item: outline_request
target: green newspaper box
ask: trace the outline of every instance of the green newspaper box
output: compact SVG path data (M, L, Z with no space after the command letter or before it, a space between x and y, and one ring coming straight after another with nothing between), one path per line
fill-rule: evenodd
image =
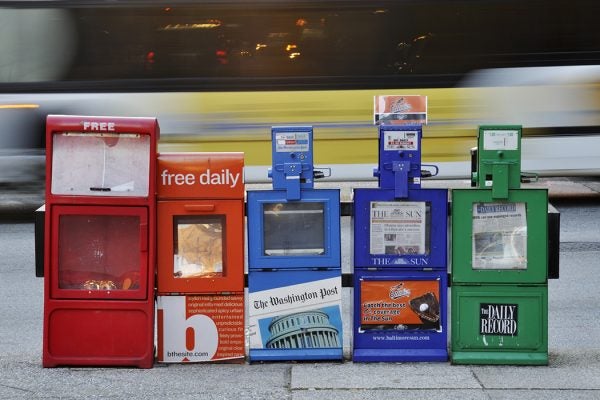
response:
M548 295L547 290L548 268L548 197L546 189L520 189L521 143L521 127L512 126L483 126L479 128L477 170L473 174L473 181L477 183L476 189L460 189L452 191L452 284L451 289L452 363L457 364L515 364L544 365L548 363Z

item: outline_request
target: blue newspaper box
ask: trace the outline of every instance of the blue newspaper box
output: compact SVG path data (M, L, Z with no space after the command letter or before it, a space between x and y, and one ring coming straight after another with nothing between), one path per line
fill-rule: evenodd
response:
M338 189L314 189L315 171L312 162L312 127L272 127L273 153L273 165L269 175L273 181L273 190L247 191L248 247L249 334L250 338L249 361L310 360L341 360L343 356L341 312L340 197Z
M380 189L354 189L354 277L353 360L357 362L401 361L444 361L448 360L447 343L447 218L448 202L446 189L421 189L421 126L381 125L379 129L379 165L375 173L379 180Z

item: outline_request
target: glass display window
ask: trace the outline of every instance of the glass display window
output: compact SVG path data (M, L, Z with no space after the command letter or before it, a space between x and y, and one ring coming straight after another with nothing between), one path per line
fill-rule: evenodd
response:
M548 275L548 195L546 189L512 189L508 191L508 198L501 200L494 198L491 189L453 189L452 194L452 282L463 283L514 283L519 284L546 283Z
M316 268L340 268L341 263L340 236L340 210L339 189L324 189L310 190L302 190L302 201L287 201L285 191L249 191L247 203L248 229L248 269L274 268L279 269Z
M394 189L381 189L359 188L354 190L354 218L353 222L354 262L355 267L400 268L425 267L447 269L448 193L446 189L427 189L409 190L408 199L396 199Z
M222 277L224 273L224 257L223 252L224 236L224 225L225 217L222 215L212 216L174 216L173 227L174 247L173 278L199 278Z
M320 255L325 253L325 233L324 204L320 202L295 202L291 203L271 202L263 203L262 214L264 231L263 236L263 255L268 256L305 255Z
M151 139L149 135L130 133L93 133L61 132L52 134L52 177L51 192L55 195L116 196L148 196L149 192Z
M527 268L527 226L526 203L521 202L517 203L473 203L472 247L473 251L472 264L472 269L488 269L492 270L515 269L523 270Z
M244 204L242 200L220 200L168 201L158 201L158 235L157 239L158 265L158 292L162 294L183 293L204 293L237 292L244 290L244 220L243 216Z
M55 266L52 270L53 277L52 292L58 298L146 298L148 258L148 234L147 209L143 207L103 207L81 206L56 206L52 222L53 235L59 242L53 254L52 261Z

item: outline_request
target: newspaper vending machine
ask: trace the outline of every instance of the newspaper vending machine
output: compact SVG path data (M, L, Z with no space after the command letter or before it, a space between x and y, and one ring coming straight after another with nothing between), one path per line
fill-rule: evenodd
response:
M136 118L51 115L47 117L46 197L44 259L44 310L43 367L53 367L63 365L152 367L154 360L155 219L155 180L156 144L160 130L155 118Z
M379 125L379 165L375 172L379 180L379 189L354 188L354 275L353 360L357 362L402 361L446 361L448 357L447 346L447 225L448 195L446 189L421 189L421 147L422 125Z
M273 181L273 190L247 191L248 258L249 357L250 361L297 360L342 360L341 277L340 234L340 197L338 189L314 189L314 179L321 174L313 167L313 131L311 126L272 127L272 168L269 173Z
M157 297L158 362L191 362L244 361L245 355L244 271L244 208L243 153L161 153L158 158L157 175L158 201L158 260Z
M452 362L456 364L520 364L543 365L548 364L548 198L547 189L520 189L521 161L521 126L480 126L478 133L477 168L473 178L477 185L476 189L455 189L452 193Z

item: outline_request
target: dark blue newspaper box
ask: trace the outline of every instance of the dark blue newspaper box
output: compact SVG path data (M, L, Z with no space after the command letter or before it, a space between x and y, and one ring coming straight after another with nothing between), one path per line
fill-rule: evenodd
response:
M379 180L380 189L354 189L354 276L353 361L360 362L401 361L444 361L448 360L447 343L447 218L448 202L446 189L421 189L421 142L422 126L380 125L379 130L379 166L375 173Z
M313 168L312 127L272 127L273 165L269 174L273 181L273 190L247 191L248 249L249 332L250 338L249 361L312 360L341 360L343 356L341 305L340 200L339 189L314 189L314 178L320 174Z

